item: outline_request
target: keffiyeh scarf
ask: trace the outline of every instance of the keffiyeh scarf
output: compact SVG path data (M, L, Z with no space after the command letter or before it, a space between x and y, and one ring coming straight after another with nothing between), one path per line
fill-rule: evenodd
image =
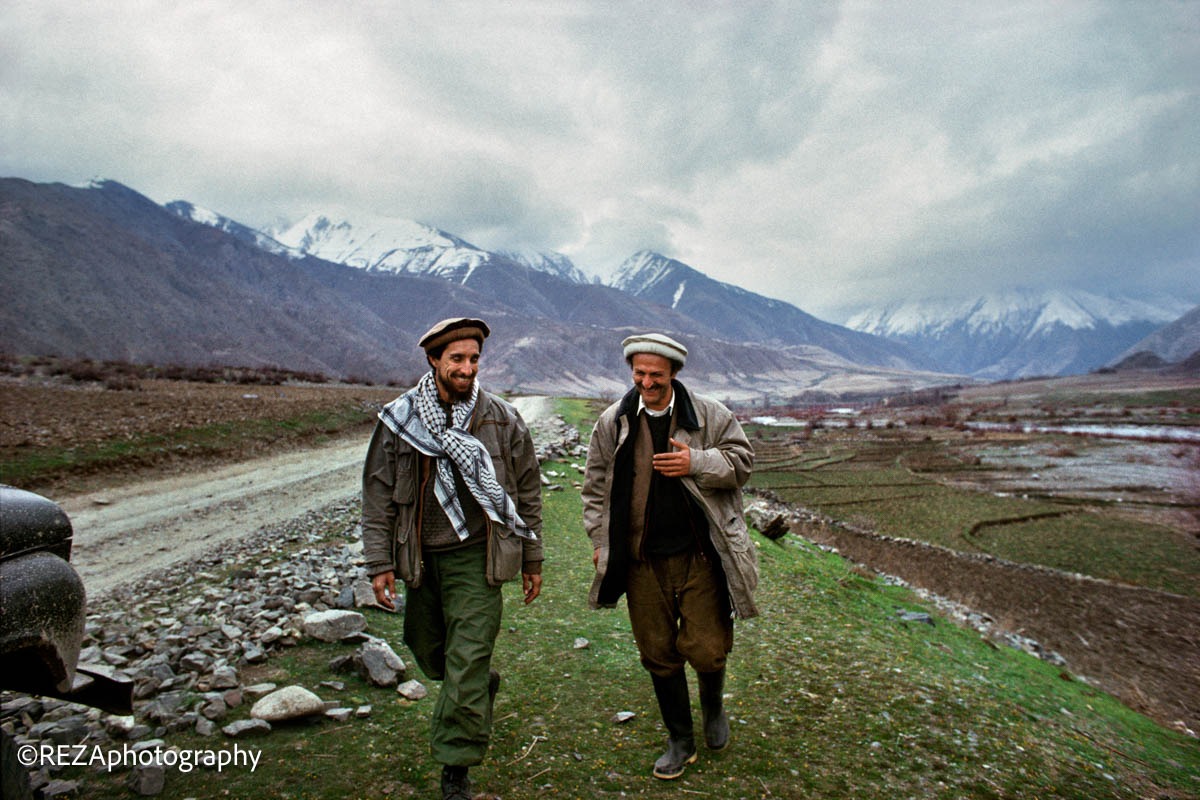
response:
M468 539L470 533L457 495L453 467L457 467L465 485L489 519L512 529L517 535L530 539L538 538L519 517L514 503L497 480L492 459L483 443L467 431L480 391L477 383L473 385L470 400L452 405L452 424L448 424L438 396L434 374L425 374L415 387L384 407L377 415L387 427L420 452L435 459L435 494L460 540Z

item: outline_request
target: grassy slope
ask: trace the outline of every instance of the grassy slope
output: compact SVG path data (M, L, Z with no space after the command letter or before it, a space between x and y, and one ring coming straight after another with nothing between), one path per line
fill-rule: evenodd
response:
M647 676L640 670L624 610L592 612L584 602L591 574L590 547L581 529L578 492L569 485L545 495L546 588L533 607L520 606L518 586L511 586L496 658L506 678L497 706L494 744L486 764L473 772L478 785L505 797L715 797L1125 798L1200 797L1200 744L1157 726L1103 694L1018 651L997 648L939 618L933 625L898 620L897 610L922 608L907 591L861 576L840 559L789 536L781 546L759 538L762 617L739 623L727 690L734 738L728 751L708 753L678 782L657 782L648 772L664 741ZM372 717L340 724L326 721L277 728L269 737L238 743L264 751L258 771L170 773L164 797L436 797L436 771L428 759L426 738L433 697L412 704L349 676L342 692L317 686L332 677L326 663L347 647L309 643L276 655L256 677L306 685L346 705L373 704ZM370 630L400 646L400 617L372 612ZM84 797L122 795L119 777L90 777ZM170 742L185 747L232 749L230 740L171 735ZM610 721L622 709L638 715L623 725ZM590 640L587 649L574 648L577 636ZM586 416L577 403L570 410L579 420ZM555 470L577 475L569 465L556 465Z

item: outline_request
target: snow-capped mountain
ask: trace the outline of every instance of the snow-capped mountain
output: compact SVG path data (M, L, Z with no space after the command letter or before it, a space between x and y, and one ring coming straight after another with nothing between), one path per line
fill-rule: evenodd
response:
M610 285L636 297L653 302L704 323L728 340L770 343L786 346L817 346L856 363L906 368L927 368L925 360L905 346L817 319L796 307L711 278L683 263L649 251L641 251L628 258L612 275Z
M425 275L465 284L479 267L498 262L511 262L578 284L589 284L594 282L564 254L530 249L488 251L449 233L413 220L384 218L357 223L346 221L335 222L329 216L313 213L291 226L271 233L284 245L314 257L367 270Z
M461 313L485 317L496 335L489 341L486 385L499 391L615 398L627 389L629 376L619 342L634 330L664 330L679 334L694 351L688 363L688 385L731 403L790 402L799 396L828 399L877 397L944 383L948 376L852 363L818 347L780 347L752 341L729 341L693 318L606 286L575 284L492 254L464 286L425 275L371 271L313 257L283 256L218 215L180 205L170 211L141 194L114 182L82 188L0 178L0 208L4 208L4 235L0 237L0 275L8 302L0 305L0 339L13 354L73 353L78 357L155 364L275 365L332 376L410 385L427 367L416 338L436 320Z
M421 223L402 219L377 219L358 226L347 221L336 222L324 215L313 213L284 230L271 232L276 240L289 247L320 259L372 271L427 275L464 284L473 271L491 258L491 254L457 237Z
M937 368L993 380L1045 375L1079 374L1101 367L1145 336L1186 312L1192 303L1180 298L1142 299L1102 295L1081 291L1015 291L966 299L932 299L903 301L858 313L845 323L849 328L903 342L932 357Z
M500 256L529 267L538 271L559 277L576 284L589 284L597 282L585 273L566 255L551 251L543 251L531 249L514 250L510 249L503 249L495 252Z
M683 263L646 251L635 254L618 269L609 287L591 279L565 255L529 250L487 251L449 233L410 220L376 219L365 225L333 221L327 216L313 213L296 224L271 234L270 240L302 254L372 272L421 275L446 280L492 296L527 314L551 313L577 323L611 325L638 320L641 327L660 327L686 334L716 335L731 342L758 342L818 348L853 363L893 369L928 369L928 360L899 344L819 320L795 307L710 278ZM196 221L221 226L218 215L197 215Z
M818 347L854 363L894 368L935 370L991 380L1087 372L1109 364L1146 336L1185 313L1191 306L1187 299L1137 299L1067 291L1017 291L969 299L904 301L859 313L842 326L821 321L791 305L713 279L683 263L646 250L626 259L601 286L561 254L527 250L490 252L444 231L411 220L380 218L356 224L316 213L285 229L263 233L181 200L165 206L178 216L219 229L271 253L298 260L306 255L368 271L433 277L467 287L504 302L523 313L540 314L551 308L560 316L578 323L609 325L635 311L628 306L630 296L642 302L634 315L681 332L705 330L730 342L762 342L787 347Z
M245 242L277 255L293 258L300 258L304 255L301 251L283 244L259 230L255 229L212 211L182 200L177 200L165 204L164 208L182 218L222 230Z

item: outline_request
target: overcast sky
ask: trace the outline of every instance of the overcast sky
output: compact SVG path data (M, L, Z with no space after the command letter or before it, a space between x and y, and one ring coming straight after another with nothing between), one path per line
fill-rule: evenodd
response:
M118 180L162 203L181 198L258 227L322 210L354 221L383 216L420 220L490 249L521 245L566 253L588 272L609 269L639 249L653 249L707 273L838 322L854 307L912 295L950 296L1020 286L1168 292L1200 302L1200 2L791 2L439 2L3 0L0 20L0 175L77 184L98 176Z

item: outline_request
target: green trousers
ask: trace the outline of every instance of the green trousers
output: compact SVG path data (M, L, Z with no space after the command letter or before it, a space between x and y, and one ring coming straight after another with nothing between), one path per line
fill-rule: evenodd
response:
M419 588L406 590L404 639L422 672L430 679L443 682L431 719L430 747L433 760L448 766L474 766L480 764L489 746L492 718L488 687L491 659L502 616L502 588L489 586L486 579L486 545L482 542L459 549L426 553L424 581Z

